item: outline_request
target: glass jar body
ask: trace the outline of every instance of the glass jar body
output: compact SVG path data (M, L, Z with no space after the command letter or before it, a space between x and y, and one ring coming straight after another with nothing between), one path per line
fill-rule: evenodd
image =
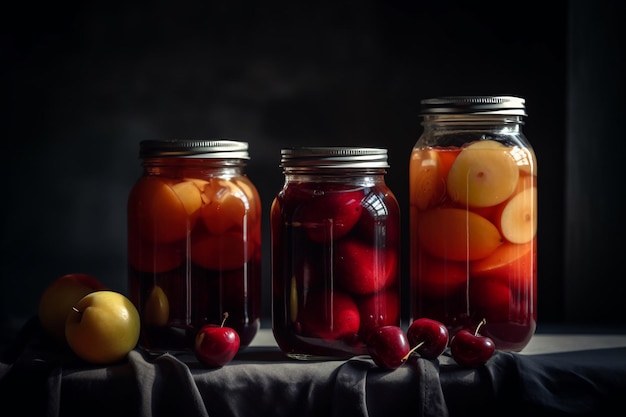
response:
M196 332L206 324L220 325L226 312L229 316L224 324L238 331L242 348L248 346L259 329L261 310L261 202L256 188L244 172L244 165L241 160L168 157L143 159L144 172L131 190L128 201L128 236L129 294L141 314L141 328L140 345L150 351L193 351Z
M365 342L369 333L380 325L400 325L399 226L400 213L396 198L384 181L381 171L367 172L334 169L332 173L286 174L284 186L274 199L270 212L272 252L272 327L275 338L281 350L290 357L298 359L344 358L367 353Z
M474 330L483 319L487 321L480 329L480 333L493 339L497 349L505 351L520 351L527 345L535 331L537 315L537 165L534 152L521 130L522 121L518 115L464 115L425 116L424 131L414 147L410 159L410 277L411 321L422 316L442 321L448 328L451 337L462 328Z

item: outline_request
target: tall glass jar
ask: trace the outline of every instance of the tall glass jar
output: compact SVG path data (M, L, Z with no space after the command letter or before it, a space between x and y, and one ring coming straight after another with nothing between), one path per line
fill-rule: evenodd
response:
M285 178L284 185L273 201L270 214L272 253L272 326L274 335L279 347L287 356L297 359L345 358L367 353L365 342L373 329L383 325L400 325L399 226L400 213L396 198L385 182L384 176L388 167L386 149L338 147L300 147L281 150L281 163Z
M483 319L486 323L480 327L480 333L493 339L497 349L505 351L520 351L527 345L535 331L537 315L537 164L534 151L522 132L523 119L526 115L524 99L510 96L463 96L422 100L423 133L413 148L410 160L410 254L411 320L421 317L434 318L446 324L452 337L461 327L474 331Z
M260 327L261 301L261 203L257 190L244 171L248 158L248 143L228 140L156 140L140 142L140 157L143 162L143 173L131 190L128 201L128 239L129 293L141 316L140 346L150 351L193 351L195 335L201 326L211 323L219 325L227 312L226 324L238 332L242 348L248 346Z

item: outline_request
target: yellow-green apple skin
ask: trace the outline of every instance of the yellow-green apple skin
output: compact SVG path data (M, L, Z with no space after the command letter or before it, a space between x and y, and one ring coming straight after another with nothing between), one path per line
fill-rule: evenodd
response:
M38 308L38 317L42 327L46 333L58 342L65 343L65 327L66 319L73 306L84 296L94 291L107 289L104 285L97 280L94 276L83 273L71 273L59 277L50 283L42 293L40 297Z
M65 332L68 344L75 354L85 361L95 364L108 364L120 361L126 357L129 352L135 348L138 342L140 330L140 319L138 311L132 302L124 295L114 291L105 290L89 293L76 303L71 313L67 316Z

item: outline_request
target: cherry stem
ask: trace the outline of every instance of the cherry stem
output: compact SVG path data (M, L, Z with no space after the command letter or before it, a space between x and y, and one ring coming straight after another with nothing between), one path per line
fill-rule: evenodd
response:
M479 330L482 326L486 324L486 320L484 317L478 324L474 334L474 336L478 336L479 332Z
M406 362L412 353L416 351L418 349L423 345L424 345L425 341L422 341L419 343L411 349L410 350L402 359L403 364L405 362Z
M228 311L227 313L226 311L223 315L223 319L220 327L224 327L225 322L229 315Z

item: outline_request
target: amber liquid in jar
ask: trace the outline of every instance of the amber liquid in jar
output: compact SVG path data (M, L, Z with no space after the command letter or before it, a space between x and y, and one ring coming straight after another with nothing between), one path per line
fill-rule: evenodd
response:
M225 324L238 332L242 348L248 346L256 334L260 325L261 303L261 204L257 189L243 171L247 157L247 143L225 141L157 141L141 143L144 173L131 190L128 202L128 237L129 293L141 316L140 345L148 351L193 350L196 332L205 324L221 324L225 312L229 314Z
M284 186L274 200L271 208L272 256L272 319L274 336L281 350L290 357L297 359L345 358L367 353L365 343L370 332L380 325L400 325L399 228L399 208L396 198L385 183L381 162L359 163L361 152L368 153L365 149L305 148L293 150L283 150L283 164L286 176ZM330 162L325 159L344 153L349 156L347 163ZM374 155L382 159L382 166L386 166L386 151L376 150Z
M527 345L535 331L537 318L537 177L535 154L521 132L521 109L500 108L509 105L496 99L480 103L496 114L486 114L479 110L471 114L459 114L454 103L460 100L465 107L475 104L471 99L455 98L437 103L445 109L435 115L427 114L424 121L425 131L413 150L410 159L410 249L411 318L427 317L442 321L449 329L451 337L461 328L473 330L483 318L486 322L479 332L492 338L499 350L520 351Z

